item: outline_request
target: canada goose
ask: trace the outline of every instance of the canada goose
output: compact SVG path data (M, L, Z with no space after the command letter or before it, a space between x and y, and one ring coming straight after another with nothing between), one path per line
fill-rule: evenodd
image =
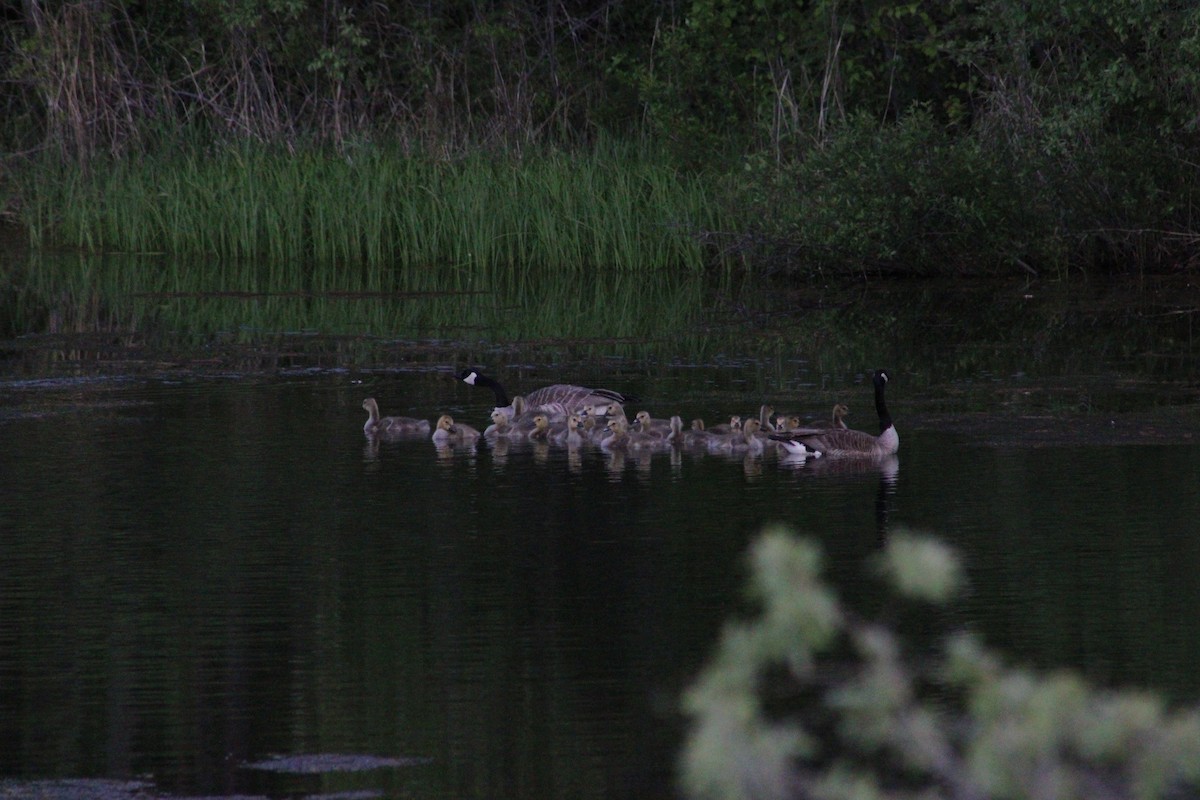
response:
M555 442L568 447L577 447L583 442L583 438L579 431L581 419L579 414L573 414L568 417L565 428L552 434Z
M735 432L740 432L742 429L742 417L738 415L732 415L729 423L721 423L713 426L707 430L710 434L725 435Z
M626 417L618 417L609 421L606 427L609 433L599 441L600 448L607 451L627 449L629 444L628 437L628 423Z
M523 415L527 413L525 396L517 395L512 398L508 408L511 408L511 416L515 418Z
M834 428L827 429L811 428L801 428L781 433L770 434L770 438L779 442L790 454L824 456L835 458L881 458L896 453L899 445L899 438L885 403L885 389L891 375L884 369L874 371L873 378L876 410L881 424L878 437L858 430Z
M483 436L488 439L506 439L519 438L525 434L513 424L508 414L500 409L494 409L490 416L492 423L483 431Z
M843 417L850 413L848 406L842 403L838 403L833 406L830 421L823 423L818 421L805 425L799 415L779 415L776 420L775 432L787 432L800 429L808 431L836 429L848 429Z
M787 415L781 414L776 417L775 428L775 432L784 432L802 427L803 425L801 417L795 414Z
M685 445L687 432L684 431L682 419L679 415L675 415L670 418L670 432L667 437L667 441L671 444L677 446Z
M363 430L365 434L370 435L395 436L429 434L430 426L428 420L399 416L380 417L378 405L375 398L365 398L362 403L362 408L368 412L368 419L364 425Z
M671 432L671 423L669 420L657 419L653 419L648 411L639 411L635 416L635 420L638 426L637 431L645 434L649 434L659 438L664 438Z
M553 418L564 419L568 414L581 410L586 404L593 404L596 413L603 415L611 404L628 402L635 399L609 389L594 389L568 384L555 384L533 391L525 396L526 405L530 410L547 412ZM466 369L459 374L459 378L468 385L489 387L494 391L496 408L505 408L510 406L509 398L503 386L497 381L474 370Z
M469 442L476 440L480 435L479 431L468 425L456 423L450 415L441 415L438 419L431 437L434 442L447 444Z
M649 450L668 446L667 436L669 430L654 429L650 428L648 412L639 412L638 418L639 426L638 430L629 430L625 420L620 421L626 424L626 434L627 446L633 450ZM645 414L644 419L640 414Z
M705 425L702 419L696 418L691 421L689 429L682 432L680 439L682 444L689 447L698 447L705 448L710 440L719 434L714 434L705 429Z
M584 407L579 413L580 421L578 428L579 434L587 440L596 441L606 432L605 424L595 412L594 407L590 404Z
M548 415L539 411L533 417L533 428L528 432L527 437L530 441L548 441L550 434L550 421Z
M850 412L848 406L842 403L838 403L833 406L831 418L831 427L836 429L847 430L848 427L844 419Z
M745 421L740 430L734 430L726 434L718 435L707 442L710 452L733 453L740 453L749 452L757 454L762 452L764 447L763 438L759 434L761 424L759 420L753 418Z

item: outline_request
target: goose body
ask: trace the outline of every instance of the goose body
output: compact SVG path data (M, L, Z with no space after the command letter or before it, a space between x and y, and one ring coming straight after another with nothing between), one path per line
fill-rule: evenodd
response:
M367 411L369 416L363 428L365 434L372 435L392 436L411 435L427 435L430 431L430 425L428 420L398 416L380 417L378 405L375 398L367 398L362 403L362 408Z
M569 414L578 412L588 405L592 405L595 414L604 415L613 403L624 403L634 399L617 392L606 389L595 389L569 384L554 384L534 391L524 396L528 410L546 412L554 420L564 420ZM465 369L459 375L460 380L470 385L491 388L495 396L496 408L507 408L511 406L508 394L499 382L475 370Z
M863 431L839 428L798 428L787 432L770 434L770 438L778 442L789 453L796 455L824 456L832 458L871 458L880 459L898 452L899 438L886 405L885 398L886 385L890 380L890 374L884 370L876 370L873 376L875 403L880 425L880 432L877 436Z

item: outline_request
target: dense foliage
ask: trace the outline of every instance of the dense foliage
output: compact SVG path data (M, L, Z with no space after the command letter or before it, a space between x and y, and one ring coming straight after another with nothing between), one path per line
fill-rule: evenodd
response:
M477 149L520 153L535 145L589 147L598 135L653 138L678 165L704 169L741 217L733 230L722 231L724 251L737 250L750 264L784 271L1059 272L1070 268L1134 270L1191 268L1198 232L1192 216L1200 159L1200 8L1170 0L893 2L886 0L703 0L633 3L605 0L418 3L398 0L196 0L175 4L127 0L6 0L0 3L0 146L11 153L42 154L81 166L170 146L184 127L219 142L247 140L296 148L390 140L449 156ZM18 216L21 206L9 188L8 214Z
M755 617L728 624L713 658L687 694L686 702L693 724L682 762L682 782L691 797L718 800L806 798L845 800L920 798L1152 798L1193 796L1200 781L1200 710L1169 711L1160 699L1144 692L1099 690L1069 672L1045 675L1007 666L967 631L937 631L938 621L948 616L943 607L963 586L963 570L954 553L934 540L902 531L892 537L875 562L876 576L890 585L898 598L878 618L863 615L840 600L821 576L820 548L780 530L764 532L751 551L752 592L761 609ZM917 637L898 634L905 604L920 618Z

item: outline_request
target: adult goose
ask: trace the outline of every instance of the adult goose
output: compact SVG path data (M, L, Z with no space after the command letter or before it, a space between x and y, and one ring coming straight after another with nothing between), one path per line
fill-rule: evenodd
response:
M592 405L594 414L605 415L611 405L629 402L637 399L608 389L594 389L568 384L554 384L534 391L524 396L527 410L545 412L558 421L564 419L570 414L578 412L588 405ZM465 369L457 377L469 385L491 388L495 396L495 407L503 409L511 407L509 397L503 386L496 380L472 369Z
M769 434L769 438L780 443L785 450L793 455L824 456L832 458L871 458L880 459L898 452L899 438L885 403L885 390L891 375L884 369L874 371L873 379L876 410L879 418L880 432L878 436L851 429L800 428L788 431Z
M362 403L362 408L367 411L369 416L363 428L365 434L370 435L392 436L413 435L429 435L431 427L428 420L399 416L380 417L379 408L375 398L366 398Z

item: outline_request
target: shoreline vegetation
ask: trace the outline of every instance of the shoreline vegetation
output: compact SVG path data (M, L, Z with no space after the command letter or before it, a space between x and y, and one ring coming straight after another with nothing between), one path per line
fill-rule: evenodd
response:
M359 271L368 290L379 270L485 263L481 269L517 273L524 262L582 270L728 270L798 279L856 276L1138 274L1194 270L1200 231L1193 210L1200 179L1200 10L1163 0L1072 2L1022 8L988 0L935 4L755 3L623 4L611 0L549 5L524 2L435 4L317 0L142 4L113 0L42 0L6 6L0 24L5 79L0 85L0 220L24 229L35 246L305 263L312 283L334 285L334 272Z
M388 144L367 144L335 152L321 147L290 149L248 141L217 147L200 141L180 143L133 158L95 158L85 171L72 163L45 164L18 175L23 216L32 244L81 248L90 251L256 261L271 273L306 267L303 283L313 292L349 288L340 279L347 272L359 274L358 289L377 292L387 270L418 271L430 269L493 281L516 280L526 266L580 273L595 270L699 274L720 261L702 247L703 234L723 227L722 212L703 178L677 169L641 148L614 143L580 152L547 149L526 157L469 153L453 159L437 159ZM293 275L267 275L268 286L294 285Z

